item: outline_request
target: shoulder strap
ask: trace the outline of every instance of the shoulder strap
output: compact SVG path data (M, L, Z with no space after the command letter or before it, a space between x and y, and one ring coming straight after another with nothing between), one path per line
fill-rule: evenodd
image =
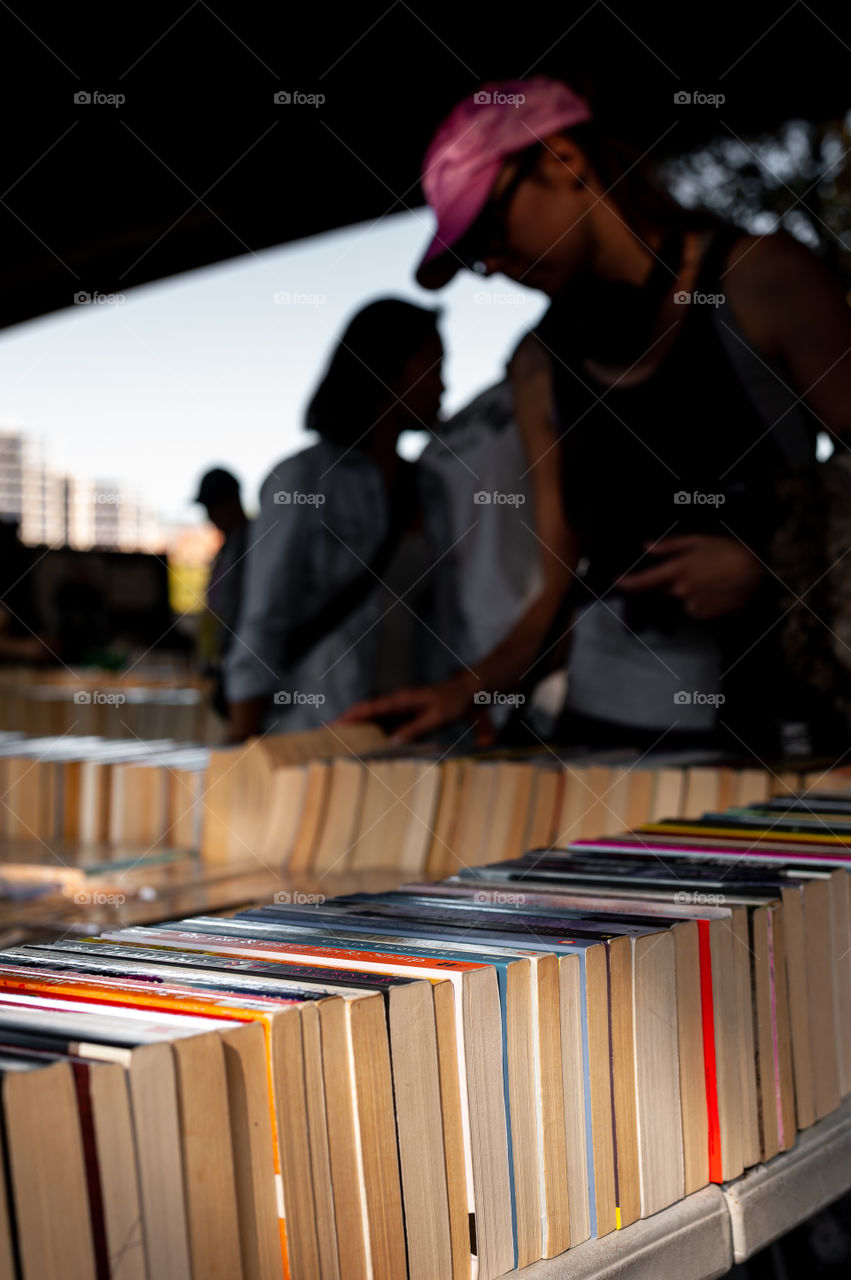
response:
M725 260L731 247L744 233L742 229L733 225L723 225L715 233L701 261L695 286L694 292L705 293L716 291L712 287L720 281Z

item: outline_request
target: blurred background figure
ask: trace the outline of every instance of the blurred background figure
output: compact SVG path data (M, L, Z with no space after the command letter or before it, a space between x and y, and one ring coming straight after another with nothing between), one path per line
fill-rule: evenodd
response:
M503 380L482 392L438 428L420 461L440 475L449 495L450 540L462 633L459 652L465 663L474 665L497 648L517 625L538 628L540 617L553 618L569 582L558 550L563 554L564 533L556 466L535 467L536 460L559 450L552 419L552 373L548 353L532 331L524 336L507 363ZM528 721L544 738L550 734L565 694L564 670L553 671L561 654L555 650L530 671L518 698L517 691L505 702L493 700L479 718L479 742L489 741L485 716L503 737L516 737L522 721Z
M523 447L515 419L512 387L508 376L484 390L441 425L421 455L421 464L440 475L447 489L453 557L458 571L459 608L464 628L462 652L467 662L483 656L504 636L536 589L540 574L534 531L528 528L533 519Z
M441 375L443 352L436 312L391 297L372 302L355 315L340 338L308 407L306 425L320 437L317 443L278 464L262 484L259 512L247 557L245 595L234 642L225 657L225 687L230 710L230 738L236 742L262 730L304 729L333 719L359 698L382 694L414 679L439 678L458 666L458 624L446 554L449 547L446 504L440 477L402 457L396 448L402 431L432 429L444 391Z
M40 623L35 603L31 573L32 552L20 542L18 520L0 520L0 661L10 663L46 662L52 659L48 641L39 635Z
M198 648L203 673L214 679L211 697L213 708L225 719L227 714L222 675L222 663L233 639L241 602L244 569L250 523L242 507L239 480L225 468L213 468L203 475L194 501L205 508L209 520L223 535L223 541L211 564L205 600L205 611L199 627Z
M49 616L52 630L56 637L56 650L64 663L83 664L97 662L104 659L114 632L114 625L106 595L99 581L98 567L91 558L76 552L63 550L60 554L61 572L50 593Z

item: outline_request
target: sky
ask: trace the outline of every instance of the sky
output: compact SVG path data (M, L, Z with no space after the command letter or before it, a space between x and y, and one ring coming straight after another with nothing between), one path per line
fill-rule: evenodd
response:
M443 310L441 328L446 348L444 414L451 413L501 377L504 363L517 341L542 316L547 299L500 277L484 280L463 271L439 294L419 289L411 274L433 230L431 213L418 209L266 251L127 291L123 301L78 305L0 333L0 427L21 427L43 439L48 464L81 478L120 482L170 523L200 523L203 514L190 503L200 474L211 465L225 465L241 478L246 509L255 511L259 484L275 462L311 442L302 426L304 410L335 341L350 316L370 299L391 294ZM417 440L406 440L401 447L410 454L417 452Z

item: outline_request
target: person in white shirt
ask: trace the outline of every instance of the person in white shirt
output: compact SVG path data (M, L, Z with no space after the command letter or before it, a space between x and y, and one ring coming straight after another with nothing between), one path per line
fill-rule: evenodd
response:
M437 428L420 461L441 476L449 497L455 581L463 633L460 652L465 662L474 665L498 647L529 610L546 608L565 591L564 568L549 550L561 537L560 497L551 466L537 466L559 449L551 421L551 374L548 355L531 331L522 338L505 367L504 378L484 390ZM502 737L514 735L509 723L514 708L542 734L548 734L564 699L565 681L561 652L544 652L539 668L533 670L520 698L516 691L494 694L477 709L477 741L485 746L498 728Z

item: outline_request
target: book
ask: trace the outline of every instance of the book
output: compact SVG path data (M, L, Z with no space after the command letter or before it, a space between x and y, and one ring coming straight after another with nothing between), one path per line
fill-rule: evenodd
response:
M9 1153L9 1178L21 1262L25 1274L53 1280L69 1274L94 1275L96 1262L90 1215L84 1149L73 1070L69 1063L59 1062L33 1070L2 1070L1 1081L5 1132Z
M513 1266L512 1214L503 1073L503 1053L498 986L493 970L489 965L374 952L362 949L313 945L309 943L276 943L261 938L249 939L192 930L130 929L107 934L112 940L175 946L182 950L213 951L273 960L286 964L309 962L320 967L335 967L345 970L447 979L454 985L456 1000L455 1020L459 1079L467 1084L461 1088L460 1106L464 1135L468 1204L469 1212L474 1214L479 1274L497 1276Z
M470 946L411 945L418 940L409 936L396 938L346 936L344 929L325 930L280 927L263 933L264 939L297 945L309 941L333 948L343 945L422 959L486 961L496 969L502 1013L507 1091L508 1144L514 1171L515 1211L518 1256L527 1260L562 1252L569 1242L569 1220L564 1181L565 1165L558 965L556 957L528 951L485 949L486 954ZM225 926L237 937L246 922L223 922L214 919L190 922L198 930L210 933L211 948ZM198 959L206 964L250 964L266 973L275 966L205 954ZM102 943L87 944L88 954L106 950L111 954L129 950ZM159 970L173 952L165 950L151 958ZM180 957L188 962L196 952L186 952ZM134 948L134 955L144 957L144 949ZM543 1195L538 1194L543 1177ZM76 952L83 944L72 944Z
M339 898L330 910L310 911L310 918L326 917L330 923L357 913L371 921L376 932L393 930L393 926L382 917L394 917L410 929L427 925L433 936L451 938L454 927L474 930L483 941L500 945L513 945L557 951L561 942L571 942L583 936L603 941L603 988L607 995L602 996L598 985L594 999L594 1012L605 1019L606 1029L598 1042L606 1044L609 1111L619 1119L619 1142L612 1133L612 1145L619 1151L618 1187L619 1203L609 1197L614 1194L614 1182L597 1192L597 1226L600 1231L612 1229L640 1214L640 1191L637 1155L633 1026L632 945L628 936L618 937L603 924L574 918L560 930L552 921L517 915L510 919L487 918L472 911L462 915L445 907L418 905L404 912L394 896L393 905L373 894L368 901ZM283 908L244 913L243 917L272 922L298 914ZM640 925L623 926L625 934L632 930L650 933L659 931L641 929ZM607 1164L604 1160L597 1162L600 1178ZM607 1054L611 1035L617 1051ZM609 1000L615 999L615 1011L609 1017ZM608 1217L601 1216L601 1205L612 1210ZM666 1123L672 1123L670 1105Z
M396 1105L406 1211L407 1239L421 1260L412 1268L414 1274L449 1266L448 1222L436 1207L446 1200L441 1146L435 1149L429 1134L442 1125L434 1026L435 1018L428 984L408 979L383 980L379 974L362 979L348 971L303 965L286 966L214 953L177 952L103 942L61 944L47 948L25 947L7 953L10 960L39 967L51 965L108 976L151 978L208 991L317 1000L335 994L358 998L366 989L387 991L394 1090L406 1100ZM311 1232L314 1212L304 1174L309 1165L305 1125L293 1125L293 1104L302 1085L299 1063L302 1050L297 1023L292 1018L279 1021L278 1028L295 1037L288 1052L271 1046L273 1081L285 1070L289 1078L276 1089L276 1115L281 1153L286 1222L294 1216L296 1227L287 1237L302 1247ZM298 1274L309 1274L319 1261L304 1259L295 1268ZM321 1011L321 1021L337 1026L333 1008ZM293 1140L300 1144L298 1154L292 1150ZM427 1159L436 1150L437 1159Z

